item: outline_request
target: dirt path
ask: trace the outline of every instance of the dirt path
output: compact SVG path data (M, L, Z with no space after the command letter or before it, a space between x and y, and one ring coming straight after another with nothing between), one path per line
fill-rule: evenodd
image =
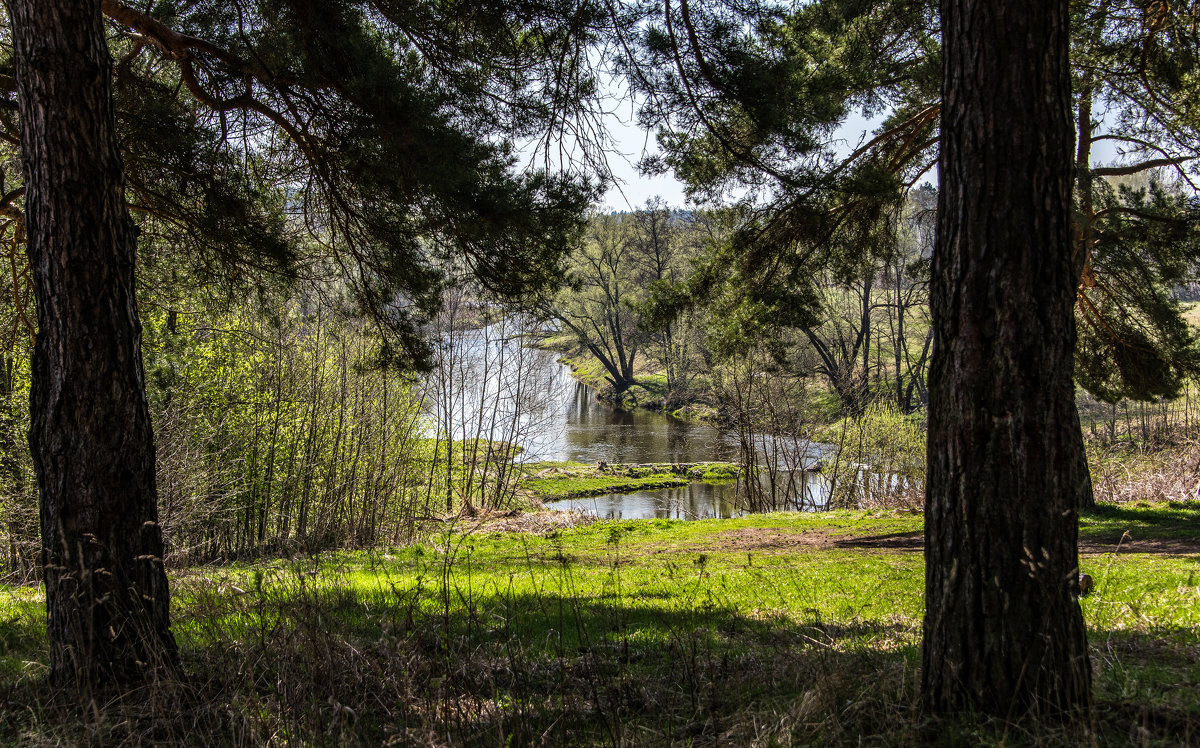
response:
M849 535L836 531L814 530L792 531L776 528L744 528L717 533L705 541L679 549L690 551L727 551L779 553L809 549L854 548L869 550L904 552L923 552L923 533L919 531L883 534ZM1200 539L1182 538L1178 539L1126 539L1118 545L1117 540L1105 541L1086 539L1080 543L1080 552L1084 555L1102 555L1112 553L1151 553L1171 555L1187 555L1200 554Z

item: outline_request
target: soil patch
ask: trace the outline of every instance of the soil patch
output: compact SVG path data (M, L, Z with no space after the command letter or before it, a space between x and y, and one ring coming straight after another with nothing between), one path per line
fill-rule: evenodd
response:
M714 550L779 552L802 548L827 548L832 546L836 538L825 530L808 530L796 532L775 528L743 528L718 533L705 543L705 548Z
M1082 554L1095 555L1115 553L1141 553L1175 555L1189 555L1200 554L1200 538L1165 538L1151 539L1126 539L1122 542L1117 539L1107 540L1085 539L1080 541L1080 550Z
M777 553L826 548L849 548L901 552L923 552L923 531L878 534L848 535L836 530L812 529L793 531L777 528L743 528L719 533L708 540L679 550L696 551L725 551ZM1080 552L1085 555L1103 555L1113 553L1146 553L1172 555L1187 555L1200 554L1200 538L1167 538L1163 539L1127 539L1120 543L1119 551L1116 539L1109 541L1086 539L1080 542Z

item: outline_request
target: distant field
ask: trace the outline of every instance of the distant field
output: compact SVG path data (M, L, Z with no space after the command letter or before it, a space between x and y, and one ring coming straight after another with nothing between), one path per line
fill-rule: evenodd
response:
M1193 327L1200 327L1200 302L1182 302L1181 306L1185 308L1184 317Z

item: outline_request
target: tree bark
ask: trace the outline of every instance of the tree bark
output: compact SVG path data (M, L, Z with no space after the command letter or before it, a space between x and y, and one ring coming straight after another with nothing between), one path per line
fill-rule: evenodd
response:
M936 351L931 369L926 516L926 586L922 686L925 707L933 712L975 711L1008 716L1086 711L1090 706L1091 688L1085 629L1077 597L1077 515L1083 471L1083 442L1073 396L1074 296L1078 278L1072 271L1071 188L1073 135L1068 57L1068 0L1033 0L1002 4L979 0L942 0L944 56L938 239L931 292Z
M145 390L134 282L136 231L125 205L122 164L115 135L110 69L99 0L10 0L22 131L29 254L37 303L38 330L33 357L30 443L38 480L52 680L86 686L104 681L139 682L178 668L178 654L169 627L169 597L157 511L153 437Z

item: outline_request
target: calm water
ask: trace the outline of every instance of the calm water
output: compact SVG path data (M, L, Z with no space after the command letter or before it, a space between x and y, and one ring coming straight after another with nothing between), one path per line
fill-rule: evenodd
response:
M623 411L596 400L594 392L571 377L569 368L556 362L556 354L522 347L514 338L495 326L466 334L458 343L465 355L442 376L455 396L444 398L442 413L450 414L450 429L457 438L479 436L513 442L524 448L520 461L563 461L627 463L738 461L739 446L735 438L712 427L692 424L647 410ZM547 503L552 509L586 509L604 518L676 518L734 517L746 513L735 482L720 485L693 483L681 488L573 499ZM829 484L818 473L778 472L778 494L792 497L778 509L811 509L825 505ZM819 455L818 444L809 451Z
M727 435L711 427L692 424L661 414L641 409L632 411L621 410L596 400L594 391L572 378L568 367L557 363L552 354L546 354L554 402L551 407L553 414L549 428L530 437L524 445L530 460L571 460L592 463L602 460L611 463L675 463L737 459L737 446Z
M547 503L548 508L563 510L583 510L608 519L644 519L648 518L681 519L732 518L750 513L735 482L724 484L692 483L684 487L652 491L642 491L625 494L607 494L602 496L570 499ZM787 500L771 509L782 511L812 511L824 506L828 492L827 482L817 474L806 474L803 478L807 483L792 496L805 496Z

